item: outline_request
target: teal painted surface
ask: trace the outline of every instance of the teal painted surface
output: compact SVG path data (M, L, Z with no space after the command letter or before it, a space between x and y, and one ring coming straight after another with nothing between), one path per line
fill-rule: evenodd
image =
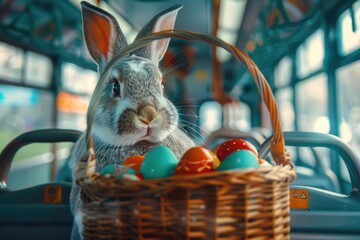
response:
M146 179L164 178L168 177L173 176L176 167L179 161L176 157L174 153L168 148L164 146L158 146L153 148L146 154L144 159L140 168L140 174Z
M217 171L221 171L235 169L244 169L255 168L259 167L259 165L257 157L251 151L247 150L240 150L232 153L227 156L221 163Z

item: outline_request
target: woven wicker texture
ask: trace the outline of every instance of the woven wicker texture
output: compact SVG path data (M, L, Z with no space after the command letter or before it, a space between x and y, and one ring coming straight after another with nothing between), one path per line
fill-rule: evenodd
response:
M87 132L88 150L78 164L76 179L82 190L83 230L83 239L217 239L221 240L230 239L290 239L289 216L289 184L295 177L295 173L290 161L289 156L285 151L283 137L275 100L268 84L258 68L246 54L217 38L209 35L174 30L155 33L138 40L125 48L108 63L100 79L90 103L87 117L88 125ZM92 122L99 95L103 87L103 83L113 64L128 53L153 40L160 39L167 37L173 37L191 40L201 40L228 50L237 59L242 62L252 76L258 88L260 94L270 113L274 135L271 145L272 156L277 166L254 169L250 170L217 172L190 176L176 176L171 178L139 181L122 180L112 177L99 176L94 170L95 158L92 148L91 131Z

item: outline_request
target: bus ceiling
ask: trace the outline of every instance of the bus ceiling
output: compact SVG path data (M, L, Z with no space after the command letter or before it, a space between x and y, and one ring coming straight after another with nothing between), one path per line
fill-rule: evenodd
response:
M321 25L322 20L327 13L336 11L339 7L350 7L352 1L343 5L342 0L277 1L251 0L180 0L176 1L142 0L91 0L92 4L96 4L117 16L125 34L131 39L135 36L140 27L156 13L174 4L182 4L183 8L178 16L175 28L204 33L214 33L214 15L219 13L217 36L247 52L263 72L270 68L284 56L289 53L290 49L298 45ZM80 0L53 1L37 0L18 0L16 1L1 1L0 6L0 37L2 41L51 56L55 57L60 55L88 68L94 68L83 42L80 11ZM249 77L242 77L245 73L245 69L237 66L235 60L222 51L218 49L216 55L222 64L222 75L224 79L224 89L229 92L242 79L245 86ZM210 49L206 44L190 42L197 59L209 59L211 55ZM172 40L172 46L181 45L181 40ZM220 8L215 8L218 3Z

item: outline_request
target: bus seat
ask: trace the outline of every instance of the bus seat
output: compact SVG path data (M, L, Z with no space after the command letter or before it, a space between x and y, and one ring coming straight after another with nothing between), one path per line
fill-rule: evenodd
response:
M62 239L70 239L70 235L73 221L69 203L69 196L71 189L71 183L67 182L58 182L42 184L20 190L12 191L7 188L7 178L11 164L16 152L23 146L33 143L75 142L82 132L71 130L49 129L43 130L39 130L27 132L17 137L6 146L0 155L0 239L53 239L59 240Z
M296 185L292 185L290 189L300 193L305 191L306 195L306 199L302 200L307 202L307 206L306 209L296 208L292 208L290 213L291 217L291 240L320 239L360 239L360 230L359 226L360 222L360 195L358 190L348 195L340 194L316 188ZM294 196L290 196L290 201L293 201Z
M291 239L295 240L320 239L360 239L360 159L351 149L348 145L339 138L330 134L303 132L284 132L284 137L286 145L291 146L323 147L330 148L337 152L343 159L348 169L351 180L351 184L352 192L343 194L308 186L291 184L290 188L290 206L291 210L290 214L291 220L290 224L291 230ZM268 156L269 152L271 138L268 138L261 147L258 154L262 157Z
M297 179L291 184L298 185L310 186L314 187L335 192L341 192L339 181L335 174L330 168L326 167L322 160L321 155L316 148L310 148L312 154L315 160L315 167L305 166L296 166ZM303 162L303 159L297 159L297 163L299 161Z
M333 171L331 169L327 169L323 170L326 172L319 172L313 169L305 167L297 166L296 167L296 171L297 177L293 183L291 184L294 185L299 185L310 186L321 189L336 192L340 192L340 187L338 179L333 177L334 175Z
M69 239L73 221L69 206L69 196L71 189L71 183L49 183L21 190L14 191L0 190L0 239L15 239Z

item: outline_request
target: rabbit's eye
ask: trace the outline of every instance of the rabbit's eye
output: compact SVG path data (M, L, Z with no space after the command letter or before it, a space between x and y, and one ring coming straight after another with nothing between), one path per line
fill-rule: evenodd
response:
M114 96L120 97L121 91L121 87L119 82L118 81L114 81L113 86L113 92Z

